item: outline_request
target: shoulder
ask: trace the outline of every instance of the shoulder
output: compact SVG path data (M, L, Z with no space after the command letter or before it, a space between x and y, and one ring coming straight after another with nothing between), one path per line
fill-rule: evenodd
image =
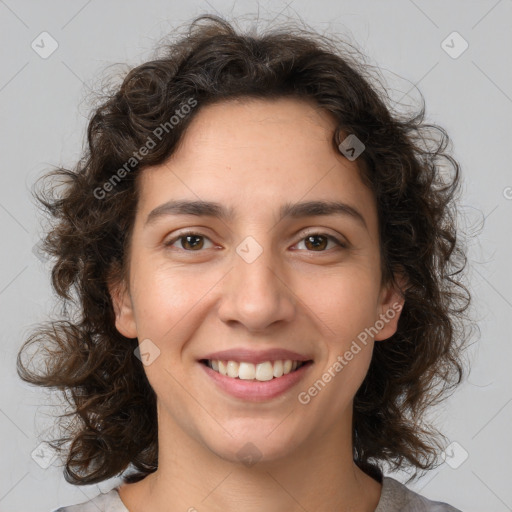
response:
M93 499L83 503L56 509L51 512L128 512L128 511L122 502L117 491L117 487L110 491L99 495Z
M384 476L382 479L382 488L381 497L375 512L396 512L397 509L403 512L461 512L461 511L444 502L439 502L430 500L409 489L403 484L393 478ZM102 494L91 500L81 504L58 508L52 512L128 512L121 500L116 488L107 493Z
M409 489L403 484L397 480L390 477L383 477L382 482L382 488L381 497L375 512L392 512L399 510L402 512L462 512L445 502L432 501Z

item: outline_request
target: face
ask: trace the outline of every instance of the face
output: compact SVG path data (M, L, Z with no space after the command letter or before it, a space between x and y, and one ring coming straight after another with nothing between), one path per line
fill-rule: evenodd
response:
M223 459L237 461L245 444L251 442L264 460L275 460L319 442L329 434L350 436L353 397L366 375L375 341L384 340L395 332L402 300L398 292L381 284L377 212L373 195L360 179L357 161L351 162L333 149L331 141L335 125L329 115L307 102L293 99L230 101L206 107L196 114L178 149L165 164L145 169L139 177L139 199L130 250L130 269L125 288L111 289L116 311L116 327L123 335L140 340L147 377L157 396L159 417L159 437L178 430ZM176 207L176 202L215 202L218 207ZM332 211L302 204L313 202L342 204Z

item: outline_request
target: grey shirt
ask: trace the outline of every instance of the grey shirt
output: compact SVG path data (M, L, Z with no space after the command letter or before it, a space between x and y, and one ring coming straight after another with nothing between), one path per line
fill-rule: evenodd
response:
M382 490L379 502L375 512L461 512L461 511L443 502L432 501L410 490L398 480L384 476L382 479ZM82 504L57 509L52 512L129 512L121 500L116 488L107 493L101 494L92 500Z

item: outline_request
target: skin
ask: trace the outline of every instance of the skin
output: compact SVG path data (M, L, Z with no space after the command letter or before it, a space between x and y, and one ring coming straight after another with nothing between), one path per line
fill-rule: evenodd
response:
M137 483L121 485L120 497L131 512L188 510L209 511L374 511L381 495L381 484L360 470L353 462L351 432L353 398L367 373L375 341L387 340L397 329L397 313L306 406L296 398L325 373L366 327L374 326L380 315L404 302L400 293L389 285L381 286L377 209L373 195L360 179L357 161L351 162L333 148L331 140L335 126L332 118L312 103L295 99L261 100L231 101L205 107L195 115L176 153L163 165L146 168L139 177L139 200L131 242L129 274L125 286L111 287L118 331L129 338L150 339L161 352L152 363L144 367L158 402L159 470ZM302 381L279 397L258 403L232 397L217 388L197 361L207 353L236 347L257 349L284 348L308 355L315 361ZM226 222L217 218L171 215L144 226L150 211L171 199L216 201L235 210L237 219ZM358 208L367 226L348 216L319 216L277 221L280 205L309 200L342 201ZM248 264L235 250L247 236L252 236L264 251L254 262ZM236 453L250 441L262 457L252 466L242 464ZM165 247L186 227L202 235L198 250L181 238ZM347 244L346 249L322 238L316 239L320 248L307 243L307 236L326 232Z

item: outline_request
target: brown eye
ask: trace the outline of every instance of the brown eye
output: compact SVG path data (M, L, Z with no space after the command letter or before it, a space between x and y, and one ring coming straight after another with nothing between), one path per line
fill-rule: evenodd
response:
M328 238L320 235L313 235L305 238L306 242L306 247L309 249L325 249L328 243Z
M332 241L336 246L341 247L346 247L346 245L336 238L330 235L319 233L318 234L314 233L309 235L302 239L307 250L315 252L324 252L328 245L329 241Z
M190 252L200 252L204 247L204 241L210 238L198 233L188 232L186 233L182 233L178 236L172 239L164 244L167 248L173 246L176 242L180 242L181 247L177 248Z
M193 249L193 250L202 248L204 244L204 240L202 236L198 235L188 235L180 237L181 240L185 240L185 242L182 241L182 247L186 249Z

